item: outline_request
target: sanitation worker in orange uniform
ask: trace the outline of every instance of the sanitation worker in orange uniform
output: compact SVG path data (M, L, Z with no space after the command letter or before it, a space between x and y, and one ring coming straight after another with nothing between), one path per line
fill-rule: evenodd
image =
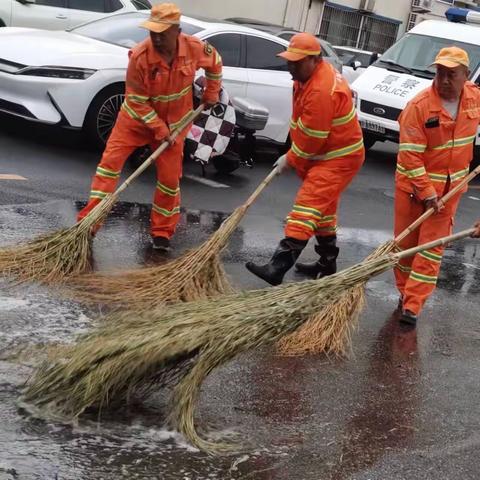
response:
M400 248L405 249L437 239L451 233L458 204L465 189L443 205L439 199L444 195L469 173L469 166L473 156L473 148L480 117L480 91L477 86L467 80L469 73L469 58L465 51L456 47L449 47L441 50L435 59L436 73L432 86L421 92L409 102L399 118L400 128L400 141L396 175L395 210L395 237L405 229L427 209L432 207L437 211L418 228L401 242ZM402 310L401 323L414 326L426 300L434 291L440 269L443 247L436 247L400 261L395 270L396 285L400 293L399 306Z
M289 168L294 168L303 181L292 210L286 220L285 235L268 264L260 265L250 262L246 264L247 269L270 284L277 285L281 283L285 274L294 264L310 238L315 236L317 243L315 249L320 258L314 264L297 264L297 270L314 278L336 273L336 261L339 251L336 244L337 210L341 194L360 169L365 157L362 134L348 84L336 70L321 57L320 45L315 37L307 33L301 33L292 37L288 50L278 55L288 60L288 67L294 81L293 96L293 114L290 127L291 149L277 160L276 165L280 174Z
M182 171L183 147L188 127L172 142L170 136L172 132L192 110L192 87L196 70L202 67L206 72L206 84L202 101L209 107L218 101L221 86L222 70L221 57L212 46L194 37L181 33L180 24L181 11L173 3L164 3L152 7L150 18L140 26L150 31L150 36L130 51L126 82L126 97L93 180L88 205L78 214L79 221L109 193L114 191L125 161L136 148L148 144L155 150L163 141L169 141L171 145L156 161L157 180L151 215L151 232L154 248L166 251L170 249L170 239L174 232L179 219L180 207L180 193L179 182Z

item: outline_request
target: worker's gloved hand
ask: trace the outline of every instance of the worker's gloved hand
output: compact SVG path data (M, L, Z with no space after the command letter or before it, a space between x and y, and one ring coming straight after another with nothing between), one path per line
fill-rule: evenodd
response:
M480 218L474 225L475 231L472 235L473 238L480 238Z
M424 204L426 209L429 210L427 209L433 208L435 212L436 213L441 212L439 211L443 210L444 206L443 202L442 202L436 196L424 200Z
M168 135L163 134L161 135L156 135L155 138L160 144L166 141L170 144L168 145L172 145L175 143L175 139L173 138L171 134L166 134Z
M277 169L277 175L280 175L290 168L290 166L288 163L286 154L285 154L280 157L277 160L274 164L274 167L278 168Z

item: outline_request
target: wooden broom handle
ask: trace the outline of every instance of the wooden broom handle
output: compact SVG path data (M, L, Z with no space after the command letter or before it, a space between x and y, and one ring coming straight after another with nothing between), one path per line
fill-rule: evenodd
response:
M261 183L245 202L243 206L243 207L247 208L251 206L257 198L265 188L273 179L277 175L278 167L275 167Z
M472 228L435 240L419 246L402 251L393 255L396 259L401 259L407 257L412 256L422 251L433 248L439 246L445 245L454 241L462 239L471 235L477 230L475 228Z
M114 194L118 195L130 185L130 183L143 173L170 145L169 141L164 141L121 185ZM205 108L205 104L200 104L198 108L190 113L190 115L185 119L180 124L171 135L171 139L175 140L177 137Z
M467 184L480 173L480 164L465 177L451 190L444 195L440 200L441 203L444 204L449 200L456 194ZM415 230L428 218L434 213L434 209L431 208L426 211L415 221L395 238L395 243L397 244L403 240L408 235Z

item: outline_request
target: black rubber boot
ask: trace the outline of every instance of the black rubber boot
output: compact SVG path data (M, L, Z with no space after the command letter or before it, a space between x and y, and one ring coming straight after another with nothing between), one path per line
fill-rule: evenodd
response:
M252 262L247 262L246 267L250 272L262 279L268 283L275 286L281 284L286 273L295 263L304 247L306 246L307 242L295 239L290 237L286 237L280 241L279 245L268 263L263 265L259 265Z
M412 330L416 328L417 320L417 316L412 312L408 310L403 310L400 320L399 319L400 327L404 330Z
M296 269L298 272L315 279L330 275L335 274L337 270L336 260L339 253L339 249L336 244L337 237L335 235L326 237L316 236L317 244L315 247L315 251L319 254L320 258L318 261L310 263L296 263Z

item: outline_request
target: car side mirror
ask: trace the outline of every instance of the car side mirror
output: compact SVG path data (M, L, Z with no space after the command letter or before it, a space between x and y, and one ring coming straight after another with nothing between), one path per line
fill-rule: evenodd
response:
M371 65L375 62L377 61L380 56L379 53L375 52L373 53L372 53L369 61L369 65Z
M352 66L353 70L356 70L362 66L361 62L357 60L351 63L351 68Z

